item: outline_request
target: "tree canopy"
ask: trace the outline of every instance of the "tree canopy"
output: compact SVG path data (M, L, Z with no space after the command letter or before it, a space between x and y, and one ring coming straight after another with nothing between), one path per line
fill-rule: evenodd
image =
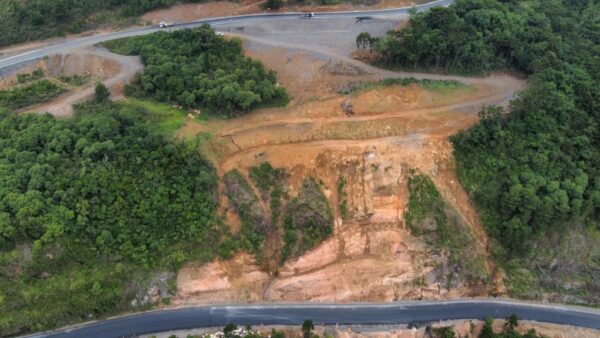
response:
M413 14L408 27L389 34L376 43L384 62L407 67L434 67L459 72L480 72L503 68L514 68L530 74L529 85L512 103L509 113L497 107L487 107L480 112L481 123L453 137L460 178L483 211L483 220L492 235L514 252L526 249L524 242L546 229L560 226L573 221L582 221L597 225L600 213L600 63L600 2L588 0L574 1L560 0L530 1L458 0L448 8L436 8L423 13Z
M128 306L137 283L142 283L145 269L174 269L187 260L212 257L221 238L216 210L217 179L214 169L198 152L195 144L179 142L153 131L148 111L130 106L106 102L102 104L88 104L78 108L78 116L73 119L60 119L45 115L0 113L0 335L53 327L74 319L83 320Z
M243 113L259 105L287 102L287 95L284 89L278 86L275 73L266 70L260 62L244 56L240 39L228 40L221 36L217 36L209 25L204 25L199 28L187 30L179 30L172 33L158 32L150 35L111 41L105 44L114 52L131 55L140 55L145 66L144 73L136 77L126 89L126 95L152 98L159 101L174 102L185 107L200 108L224 117L232 117Z

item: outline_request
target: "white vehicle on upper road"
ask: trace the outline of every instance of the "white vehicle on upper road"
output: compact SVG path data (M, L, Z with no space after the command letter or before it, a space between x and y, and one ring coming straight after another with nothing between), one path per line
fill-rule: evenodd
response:
M161 28L165 28L173 26L173 23L171 22L162 21L159 23L159 27Z

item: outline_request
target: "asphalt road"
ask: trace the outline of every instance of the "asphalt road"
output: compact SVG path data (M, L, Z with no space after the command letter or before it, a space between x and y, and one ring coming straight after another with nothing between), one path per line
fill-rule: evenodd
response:
M392 9L365 11L327 12L315 13L315 17L310 19L300 19L301 13L289 13L255 14L225 17L210 18L184 23L175 24L172 29L190 28L206 24L217 26L225 24L234 24L254 21L277 20L287 19L294 20L312 20L338 18L358 17L362 16L379 17L407 14L411 7ZM44 57L45 56L68 51L77 48L89 46L102 42L115 39L140 35L148 34L166 29L155 26L151 26L109 33L76 38L66 41L57 43L16 55L0 58L0 70ZM417 6L416 7L418 11L426 10L432 7L441 6L447 6L451 4L453 0L439 0Z
M514 313L521 319L591 328L600 329L600 311L589 309L555 305L533 304L513 301L493 300L455 300L451 301L421 301L375 304L316 304L276 305L272 304L229 306L197 307L148 312L126 316L85 324L67 329L35 335L31 337L83 337L106 338L129 337L160 332L191 329L203 327L221 327L229 323L235 323L239 325L299 325L306 319L311 319L318 324L338 324L371 325L420 323L421 325L442 320L475 319L483 319L489 316L496 318L505 318Z

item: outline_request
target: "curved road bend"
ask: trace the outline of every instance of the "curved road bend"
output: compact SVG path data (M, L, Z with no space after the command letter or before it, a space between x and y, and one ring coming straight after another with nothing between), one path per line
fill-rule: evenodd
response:
M9 57L0 58L0 70L7 67L18 65L25 62L41 58L48 55L64 52L77 48L89 46L102 42L115 39L140 35L148 34L162 30L156 26L151 26L109 33L76 38L67 41L54 44ZM259 21L279 19L299 19L300 13L275 13L271 14L253 14L236 16L209 18L190 22L174 24L174 28L191 28L205 24L209 24L215 26L226 24L242 23L252 21ZM365 16L377 17L404 14L407 14L412 7L364 11L328 12L324 12L316 13L315 17L309 20L321 19L342 18ZM415 6L418 11L426 10L432 7L441 6L448 6L454 1L450 0L437 0L426 4Z
M442 320L483 319L489 316L496 318L505 318L514 313L521 319L591 328L600 329L600 310L557 305L552 305L503 300L474 300L430 301L414 301L378 304L374 303L352 304L266 304L227 306L195 307L154 311L118 317L102 321L89 323L64 329L34 335L30 337L53 337L60 338L83 337L106 338L129 337L160 332L191 329L203 327L221 327L229 323L235 323L239 325L299 325L306 319L312 319L315 323L332 325L339 324L369 325L386 324L428 323Z

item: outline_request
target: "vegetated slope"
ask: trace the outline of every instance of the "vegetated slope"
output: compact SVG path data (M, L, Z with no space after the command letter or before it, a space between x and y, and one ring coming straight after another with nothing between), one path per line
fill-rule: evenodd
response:
M333 215L327 199L323 193L318 183L311 177L305 177L299 189L297 196L291 198L288 193L287 172L282 168L273 168L270 163L264 162L256 166L249 168L249 175L260 196L258 197L251 185L237 169L229 170L223 177L225 192L231 205L238 215L241 221L241 228L239 233L224 243L222 247L232 251L239 249L244 249L254 254L258 261L262 263L264 268L273 272L287 259L297 257L324 241L333 231ZM232 252L226 252L227 256Z
M173 5L176 0L88 0L84 1L76 0L7 0L0 3L0 47L23 42L63 35L70 33L77 33L95 28L102 24L121 22L134 22L138 16L148 11ZM202 2L191 0L183 1L186 2Z
M427 242L432 243L436 247L442 248L441 255L447 254L447 265L441 269L450 271L439 277L445 278L445 283L448 289L455 283L459 281L465 281L472 284L489 282L490 275L485 258L479 255L476 246L476 239L455 211L445 202L429 176L413 173L408 179L409 199L405 216L407 225L410 227L412 234L424 237Z
M66 89L46 79L27 84L20 87L8 89L9 90L0 90L0 107L11 109L20 109L31 105L48 101L56 97L65 91Z
M211 257L220 238L216 213L216 177L213 167L197 153L196 145L169 140L149 123L155 118L148 111L129 105L106 103L78 107L79 116L71 120L55 118L49 115L15 114L4 112L0 115L0 302L0 335L10 335L33 330L47 329L76 320L86 320L127 307L135 294L141 290L149 272L158 269L174 269L189 259L200 260Z
M224 117L230 117L239 115L259 105L287 103L287 95L284 89L277 86L276 76L274 72L265 70L261 62L244 57L240 39L227 40L215 34L213 29L206 25L190 30L180 30L172 33L160 32L145 36L116 40L106 43L107 47L117 53L131 55L140 55L146 67L144 73L137 77L126 89L127 96L150 97L160 101L175 102L185 107L202 108Z
M461 180L481 208L483 221L492 236L500 241L512 257L527 252L531 241L551 232L564 233L577 228L575 224L582 224L593 231L598 228L600 211L600 4L596 1L569 1L565 0L535 1L458 0L448 8L438 8L412 16L408 27L374 42L384 62L405 67L432 67L461 72L479 72L509 67L530 73L530 86L513 101L510 113L492 106L481 111L481 123L453 138ZM534 273L518 278L523 288L519 294L536 296L527 289L533 283L544 289L560 293L573 292L587 299L577 301L600 302L600 276L599 256L567 269L562 268L565 259L536 261L535 252L529 252L531 260L519 263L529 265Z

